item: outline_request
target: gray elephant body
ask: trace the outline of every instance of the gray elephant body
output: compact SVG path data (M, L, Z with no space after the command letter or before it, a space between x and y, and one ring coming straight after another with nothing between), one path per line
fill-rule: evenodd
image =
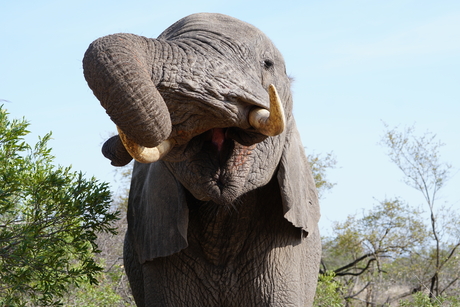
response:
M315 292L321 249L318 230L319 208L315 185L293 117L290 84L281 54L259 30L248 24L224 15L214 14L195 14L178 21L155 40L124 34L109 36L95 41L86 52L84 62L85 76L89 85L116 124L134 143L148 147L156 146L166 139L175 141L172 150L158 161L150 164L135 163L128 206L128 227L124 252L125 266L136 303L141 306L311 306ZM286 118L286 128L276 136L269 136L252 127L247 118L255 107L269 109L267 87L272 83L279 91ZM106 142L103 152L116 165L126 164L131 159L119 138L115 137Z

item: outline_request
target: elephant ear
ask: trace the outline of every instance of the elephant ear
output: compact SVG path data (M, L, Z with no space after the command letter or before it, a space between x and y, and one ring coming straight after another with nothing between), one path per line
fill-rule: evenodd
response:
M163 162L159 162L148 164L143 164L136 162L133 169L128 205L128 236L139 258L141 264L154 258L167 256L177 252L187 247L188 208L187 206L183 187L173 176Z
M309 163L308 163L299 133L296 127L294 119L287 128L286 140L281 158L277 177L280 187L284 217L296 227L301 228L305 235L315 230L320 217L320 212L317 192L316 187Z

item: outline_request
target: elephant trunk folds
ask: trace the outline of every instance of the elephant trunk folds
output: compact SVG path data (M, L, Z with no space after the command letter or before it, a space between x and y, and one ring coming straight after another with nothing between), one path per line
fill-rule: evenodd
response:
M152 64L156 46L160 42L130 34L116 34L97 39L89 47L84 56L83 65L85 78L90 88L106 110L112 120L127 136L136 143L148 147L156 147L171 134L171 121L167 107L162 97L156 88L154 77L156 72L151 69L159 66Z

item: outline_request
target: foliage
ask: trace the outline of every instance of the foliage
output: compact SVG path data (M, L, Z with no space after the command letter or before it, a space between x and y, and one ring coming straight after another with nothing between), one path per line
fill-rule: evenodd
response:
M114 265L107 271L105 271L98 276L98 285L94 285L86 284L81 287L72 287L69 292L69 294L64 297L63 302L64 306L86 306L90 307L109 306L111 307L116 306L135 306L133 303L125 299L119 290L122 287L126 289L126 285L120 283L124 276L124 271L122 265ZM102 262L100 265L106 267Z
M112 207L121 212L120 217L113 225L117 230L117 234L113 235L104 232L98 233L97 244L101 252L96 256L96 260L104 269L98 276L99 285L88 285L82 288L72 287L68 293L64 296L63 302L65 306L103 306L118 307L135 306L134 300L131 294L126 274L125 275L123 264L123 245L125 233L127 229L126 210L127 212L127 200L129 189L125 188L129 185L129 180L131 176L132 164L116 169L116 180L126 184L120 190L113 198Z
M415 129L412 125L411 127L405 128L402 132L397 130L398 128L387 130L380 143L384 145L389 149L387 153L393 163L395 163L404 175L403 179L406 184L422 193L428 205L433 208L437 193L446 183L449 178L450 171L452 167L450 164L440 161L440 155L439 150L444 144L437 140L435 133L427 132L420 137L415 135Z
M106 183L101 183L93 178L86 180L81 173L72 172L69 167L54 166L51 151L46 145L52 135L47 134L32 147L23 139L29 132L27 128L29 124L24 120L9 120L7 112L0 106L0 306L37 305L55 305L70 285L81 286L86 283L97 284L97 274L102 269L93 258L93 254L98 252L96 241L98 232L115 232L110 223L117 219L117 212L110 212L110 192Z
M343 307L343 298L340 292L341 292L342 286L339 281L334 279L336 273L328 271L323 274L319 274L318 283L316 291L313 307Z
M424 226L417 210L414 210L400 200L394 200L386 200L377 204L369 211L363 211L363 216L351 215L343 222L336 222L333 227L334 236L330 238L323 238L323 272L328 269L333 271L341 280L344 284L344 299L355 299L362 293L372 296L379 295L374 282L391 269L388 265L391 260L405 255L409 255L411 250L425 242Z
M333 188L336 184L328 181L326 174L326 170L335 168L337 162L335 157L332 153L328 153L324 156L320 154L313 153L309 155L308 154L308 158L318 193L319 198L323 197L325 192Z
M401 132L396 128L390 130L386 124L387 131L380 142L388 148L388 156L404 174L403 180L409 186L421 192L424 198L430 214L429 229L429 234L427 238L431 239L421 257L426 269L426 273L418 277L422 283L416 288L421 289L422 285L429 284L429 298L437 297L446 291L460 278L460 274L453 274L445 270L450 266L458 267L458 250L460 246L460 216L457 211L450 207L443 206L437 207L437 194L441 188L445 186L450 178L451 165L440 160L440 148L445 145L436 139L436 135L430 132L426 132L421 136L415 135L415 130L413 126L406 128Z
M400 307L460 307L460 298L456 296L452 296L448 297L440 296L433 300L431 299L429 295L423 292L418 292L413 296L412 300L402 300L398 303Z
M369 211L363 211L362 215L350 215L345 221L335 223L333 227L334 236L323 238L323 247L322 272L331 271L336 274L335 279L341 282L343 296L346 306L351 306L353 300L357 305L387 305L395 303L406 297L412 297L406 301L401 301L402 306L445 306L457 306L456 298L460 297L460 218L458 210L448 206L438 206L437 196L441 188L445 186L450 178L451 165L440 160L440 148L444 145L436 139L436 135L427 132L421 136L416 135L414 126L401 130L397 128L389 129L386 125L386 131L380 143L388 149L388 155L393 163L402 171L404 183L422 193L428 215L418 207L405 203L401 198L389 199L380 202Z

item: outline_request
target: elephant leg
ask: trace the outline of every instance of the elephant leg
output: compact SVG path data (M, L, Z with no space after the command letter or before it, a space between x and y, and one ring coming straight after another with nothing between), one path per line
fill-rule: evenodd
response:
M123 254L125 271L128 277L129 283L131 288L132 294L135 300L137 306L145 306L144 284L142 268L142 265L139 263L137 254L131 244L129 238L128 233L126 233L124 243L124 247Z

